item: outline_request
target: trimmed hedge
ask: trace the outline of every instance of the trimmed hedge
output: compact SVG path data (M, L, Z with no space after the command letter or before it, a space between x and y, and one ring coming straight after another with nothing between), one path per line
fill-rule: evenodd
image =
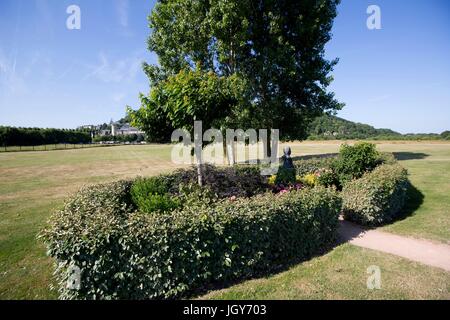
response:
M344 185L356 178L360 178L364 173L372 171L375 168L383 164L393 164L398 163L392 153L377 152L374 144L364 142L360 142L352 146L346 145L342 145L339 154L330 154L325 157L305 159L294 161L297 175L302 176L313 174L318 176L319 184L327 187L334 186L341 191Z
M317 171L324 169L331 169L332 167L333 162L336 158L336 156L334 155L330 155L330 157L319 158L315 158L299 160L294 161L294 165L296 170L296 174L302 176L309 174L314 173Z
M407 196L407 192L409 185L406 169L397 164L384 164L365 174L362 178L354 180L346 184L342 192L343 204L343 211L345 219L369 226L377 226L394 220L400 212L404 205Z
M279 195L269 193L249 198L239 198L234 201L226 199L210 206L189 207L175 212L152 215L133 211L129 194L131 182L123 181L83 189L66 203L62 210L52 215L49 227L40 234L48 246L48 254L56 258L58 265L56 272L59 282L60 298L67 299L167 299L186 295L208 284L249 277L274 270L294 259L307 258L335 240L341 203L341 199L334 190L322 188L306 189ZM66 285L69 278L68 267L74 265L81 269L81 289L69 290Z
M267 179L260 174L260 167L256 165L238 165L230 167L217 167L210 165L203 165L204 183L213 192L220 198L225 198L233 196L240 197L248 197L265 192L268 188ZM172 174L165 176L171 182L171 193L177 193L180 184L197 184L197 170L195 166L190 168L177 170Z
M21 128L0 126L0 146L33 146L49 144L54 144L65 143L72 144L91 143L91 137L90 132L67 129L55 129L33 128Z

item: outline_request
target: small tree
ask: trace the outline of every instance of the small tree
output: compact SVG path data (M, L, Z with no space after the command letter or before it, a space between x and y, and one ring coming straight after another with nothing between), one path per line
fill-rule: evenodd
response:
M212 72L204 72L197 68L196 70L184 69L177 74L168 78L154 86L148 97L141 96L142 106L137 112L128 107L128 113L133 125L143 128L151 135L151 139L158 141L165 141L169 140L174 129L186 129L193 137L195 121L202 121L204 127L223 130L238 105L245 89L240 78L236 74L228 77L218 75ZM201 152L197 152L196 156L199 174L199 184L202 184Z

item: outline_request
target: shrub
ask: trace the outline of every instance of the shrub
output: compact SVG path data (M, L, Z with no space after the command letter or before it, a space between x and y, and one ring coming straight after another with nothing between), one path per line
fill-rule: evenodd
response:
M331 157L321 158L314 158L310 159L298 160L294 161L294 165L296 170L296 174L300 176L305 176L303 175L314 173L319 170L324 169L330 169L334 158L336 157L332 156L329 156Z
M333 161L332 166L333 171L336 173L341 186L344 186L349 181L355 178L359 178L366 172L373 170L379 163L379 155L374 144L365 142L359 142L352 146L345 144L341 145L339 156Z
M255 165L238 165L234 167L240 189L244 192L246 196L253 196L260 193L264 192L267 188L266 177L261 175L261 170L259 166Z
M343 201L343 211L346 219L365 225L372 226L380 225L393 220L397 217L404 205L409 184L407 177L407 171L398 164L390 165L385 164L378 167L371 172L365 174L362 178L351 181L344 188L342 193Z
M317 179L318 184L323 186L325 187L338 186L339 184L338 178L335 172L331 169L318 169L320 170L316 171Z
M181 206L186 207L210 206L219 200L217 195L213 192L211 190L208 186L201 187L196 183L191 183L187 184L180 184L179 189L178 201L183 205Z
M131 197L133 202L140 211L148 213L159 211L170 211L180 206L180 202L169 193L171 186L171 182L170 176L157 176L159 177L139 178L132 184L131 191Z
M377 165L386 164L393 164L397 163L397 161L395 157L392 153L386 152L379 152L379 156L377 160Z
M248 197L265 191L268 186L265 177L260 174L260 169L258 166L246 165L239 165L231 167L219 168L209 165L204 165L204 184L214 193L220 198L227 198L232 196L243 197ZM192 167L187 169L178 170L171 174L172 186L171 188L174 193L180 184L195 184L197 181L197 169Z
M334 160L337 157L331 153L329 157L317 158L306 159L294 161L295 166L297 174L297 181L305 184L310 186L319 185L326 187L336 186L340 183L337 182L337 176L331 168Z
M306 258L335 239L341 198L331 189L317 188L309 190L292 191L282 195L266 194L248 198L239 198L234 201L225 199L213 206L189 207L170 213L151 215L132 211L127 202L125 194L131 183L105 185L87 189L67 202L63 209L53 215L49 226L41 235L48 247L48 253L58 261L57 274L61 299L128 299L173 298L185 295L208 284L248 277L274 270L296 259ZM77 290L70 290L66 285L69 275L68 266L78 266L81 271L81 287Z
M392 153L378 153L374 144L364 142L360 142L352 146L346 145L342 145L339 155L330 154L328 157L305 159L294 161L297 176L303 177L307 175L313 174L317 175L317 183L325 187L336 186L340 191L344 184L352 179L361 177L365 172L370 171L382 164L392 164L397 163Z

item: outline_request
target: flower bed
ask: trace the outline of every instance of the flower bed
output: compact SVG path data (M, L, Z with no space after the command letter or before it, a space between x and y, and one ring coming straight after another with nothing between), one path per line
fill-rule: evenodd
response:
M49 227L41 234L48 247L48 253L58 261L57 275L59 281L60 297L66 299L129 299L174 298L200 288L208 284L249 277L276 269L294 259L306 258L335 239L341 200L334 190L322 188L298 190L282 195L266 193L250 197L217 200L214 205L197 202L171 212L160 212L153 214L136 211L130 196L133 181L122 181L114 183L85 188L66 203L64 208L52 216ZM72 290L67 287L72 265L81 269L80 288Z
M171 174L87 187L68 200L63 209L53 214L49 226L40 234L48 246L48 253L56 259L60 297L66 299L166 299L184 296L211 284L250 277L277 269L294 260L305 259L334 241L343 197L345 218L364 224L373 225L391 221L400 211L405 200L408 182L405 170L398 165L392 156L377 153L374 147L362 143L351 147L345 146L342 153L335 157L295 161L296 171L281 169L277 175L268 178L261 176L258 166L238 166L219 169L211 166L204 167L206 187L196 186L197 174L195 168L177 171ZM66 286L74 266L80 273L80 287L73 290Z

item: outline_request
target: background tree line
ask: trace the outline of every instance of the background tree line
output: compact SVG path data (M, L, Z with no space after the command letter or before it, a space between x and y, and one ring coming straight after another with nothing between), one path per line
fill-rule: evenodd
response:
M377 129L372 126L365 124L352 122L338 117L326 114L315 119L308 127L308 140L322 140L357 139L390 140L450 140L450 131L445 131L441 134L431 133L416 133L402 134L390 129Z
M21 128L0 126L0 146L33 146L51 144L72 144L91 143L91 136L89 131L85 131L68 129L58 129L36 128Z

